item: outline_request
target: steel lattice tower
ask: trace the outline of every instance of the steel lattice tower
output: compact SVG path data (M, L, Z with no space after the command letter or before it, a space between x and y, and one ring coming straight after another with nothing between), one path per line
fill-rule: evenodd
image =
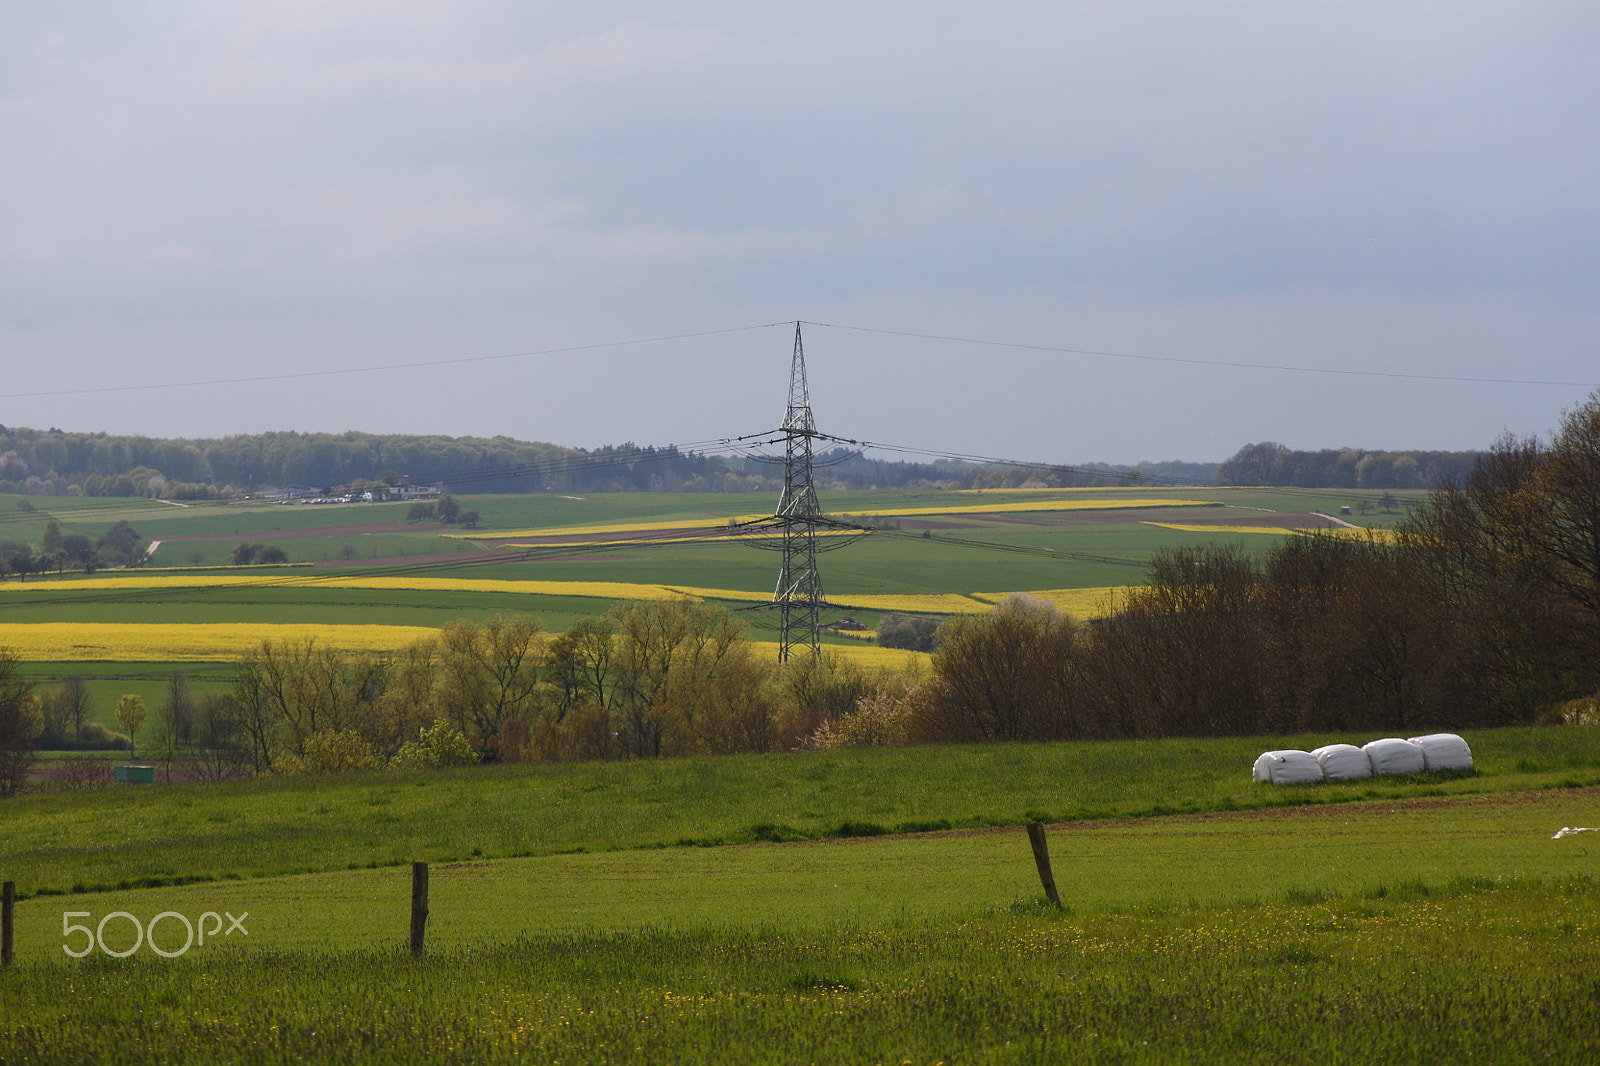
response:
M785 438L785 468L783 492L774 518L780 529L782 562L773 600L780 613L779 660L787 661L792 647L809 646L813 658L820 654L820 610L825 601L817 566L817 528L827 523L821 513L813 482L813 439L818 435L809 404L800 322L796 323L787 411L781 430Z

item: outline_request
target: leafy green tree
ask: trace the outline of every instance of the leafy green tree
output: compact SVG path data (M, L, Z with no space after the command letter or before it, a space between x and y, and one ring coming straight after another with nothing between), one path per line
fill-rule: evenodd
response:
M329 774L363 772L381 768L382 763L369 743L356 730L327 730L312 734L305 739L299 767L308 773Z
M40 564L31 545L19 542L11 542L0 545L0 572L16 575L21 580L26 580L27 575L40 569Z
M921 726L925 739L962 741L983 740L1039 740L1083 737L1089 733L1078 696L1076 647L1081 635L1079 626L1051 603L1021 594L1008 595L988 615L952 618L941 625L933 665L933 679Z
M142 697L135 694L128 694L120 697L115 709L116 717L130 739L130 759L133 758L133 742L136 734L146 717L146 705Z
M390 765L398 769L421 769L468 765L478 762L479 756L465 736L446 719L438 718L431 727L422 729L417 740L406 743L392 759Z
M121 566L132 566L142 562L144 554L143 540L126 520L119 520L110 530L99 538L96 547L101 561L104 565ZM132 490L125 495L135 495Z
M288 561L287 553L280 547L259 542L247 542L237 544L230 554L230 564L237 566L282 564Z
M462 620L445 627L438 640L438 670L432 705L478 746L485 746L507 719L533 720L540 708L543 692L539 676L543 661L544 644L538 620L526 615L508 619L496 616L481 624Z
M22 676L19 657L10 649L0 647L0 798L12 796L24 786L35 759L35 745L44 728L44 721L30 683Z
M939 619L894 613L886 613L880 619L876 633L876 641L880 646L926 652L935 651L935 636L940 623Z
M608 707L609 703L608 691L612 682L610 667L615 641L615 622L610 615L580 617L569 629L555 637L548 644L543 675L551 685L557 722L576 706Z

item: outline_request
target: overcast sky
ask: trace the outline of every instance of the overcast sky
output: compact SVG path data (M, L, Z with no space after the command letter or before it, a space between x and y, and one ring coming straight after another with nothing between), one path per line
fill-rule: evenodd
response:
M1546 432L1600 382L1600 4L1573 2L1294 0L800 3L332 0L62 0L0 7L0 424L168 436L212 436L277 429L504 435L575 445L694 442L772 428L782 418L795 319L804 330L818 428L849 437L1014 458L1064 461L1221 460L1249 441L1275 440L1293 447L1480 448L1503 432ZM553 349L717 331L735 332L558 354ZM900 336L898 332L1035 346L1006 347ZM147 388L252 376L276 380Z

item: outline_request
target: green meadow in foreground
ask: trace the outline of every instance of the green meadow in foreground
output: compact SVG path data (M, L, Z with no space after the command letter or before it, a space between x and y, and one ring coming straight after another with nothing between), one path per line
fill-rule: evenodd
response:
M441 949L463 948L478 940L567 933L675 928L820 930L844 922L865 926L962 917L1042 895L1026 831L1014 828L772 844L626 850L430 864L428 944ZM1391 892L1582 878L1594 872L1600 844L1591 833L1552 839L1555 829L1592 822L1600 789L1552 789L1080 823L1055 827L1049 834L1056 883L1063 901L1084 912L1158 906L1211 907L1387 897ZM75 965L65 949L80 950L89 933L65 931L69 923L97 930L103 952L150 952L133 926L169 912L199 925L203 913L250 915L244 930L203 941L182 954L199 958L242 943L257 951L362 951L400 943L408 936L412 870L409 865L32 897L16 905L17 958L23 962ZM168 917L149 935L161 950L178 951L186 941L184 919Z
M26 794L5 802L0 868L22 895L234 877L254 877L402 863L621 849L844 837L1156 815L1600 784L1600 730L1523 728L1468 733L1479 775L1434 781L1371 781L1290 789L1251 785L1250 765L1261 750L1371 737L1246 738L1025 745L946 746L564 765L509 765L426 772L387 771L343 777L270 778L245 782L122 787L80 794Z
M17 964L0 972L0 1062L915 1062L1592 1062L1600 1052L1600 890L1593 878L1600 833L1551 838L1556 828L1600 823L1600 730L1561 728L1471 733L1478 775L1283 789L1248 784L1249 761L1263 747L1333 738L927 748L574 766L510 766L339 779L286 779L25 796L6 802L0 877L18 880ZM245 930L163 959L135 941L133 927L168 911L200 923L206 911L243 915ZM410 870L398 862L431 862L427 953L418 961L405 955ZM1051 820L1050 845L1065 910L1044 905L1021 820ZM105 949L68 959L69 924L98 929ZM168 916L159 928L166 951L182 944L181 920Z
M1120 913L1060 914L1029 904L959 919L793 930L777 914L766 928L563 933L475 943L410 959L397 949L349 952L224 950L201 961L97 960L73 966L25 965L0 973L0 1061L38 1063L359 1061L364 1062L749 1063L1366 1062L1590 1063L1600 1056L1600 957L1594 881L1578 879L1435 891L1419 888L1378 898L1220 908L1136 908Z

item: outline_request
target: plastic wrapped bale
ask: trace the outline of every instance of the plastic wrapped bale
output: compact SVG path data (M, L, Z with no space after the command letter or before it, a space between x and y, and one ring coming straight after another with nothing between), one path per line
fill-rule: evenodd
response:
M1278 785L1307 784L1323 781L1323 775L1321 767L1314 756L1308 752L1297 750L1276 750L1266 752L1259 756L1253 765L1252 780L1256 782L1266 782Z
M1465 740L1457 734L1438 733L1410 738L1409 742L1422 749L1425 769L1429 771L1444 770L1471 770L1473 766L1470 748Z
M1422 772L1426 767L1422 748L1406 740L1398 738L1384 738L1367 743L1362 749L1368 756L1373 774L1379 776L1404 775Z
M1366 752L1361 748L1350 744L1338 743L1315 748L1311 753L1317 760L1326 779L1334 781L1356 780L1371 777L1373 772L1371 762Z

